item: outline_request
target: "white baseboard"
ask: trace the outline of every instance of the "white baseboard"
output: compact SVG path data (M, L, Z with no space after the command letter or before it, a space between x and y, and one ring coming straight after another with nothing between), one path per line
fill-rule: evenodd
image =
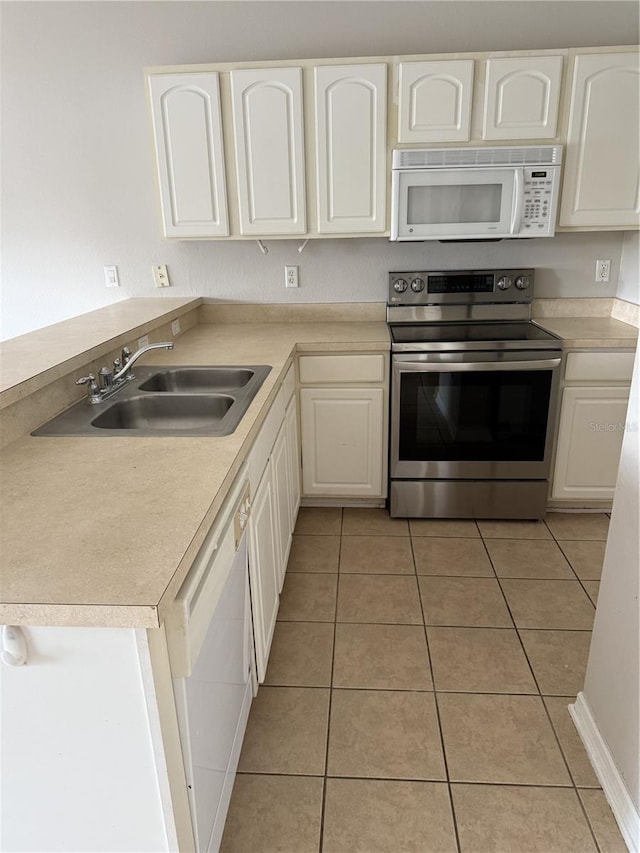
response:
M574 704L567 707L585 747L586 751L630 853L640 853L640 815L630 796L623 779L616 766L607 745L598 728L584 694L579 692Z

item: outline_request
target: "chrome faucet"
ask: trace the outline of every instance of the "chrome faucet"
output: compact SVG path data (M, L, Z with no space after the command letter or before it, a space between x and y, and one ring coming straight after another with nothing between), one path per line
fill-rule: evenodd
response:
M142 347L132 354L127 347L123 348L121 358L114 361L114 371L104 366L99 372L100 386L95 382L95 375L91 373L78 379L75 384L80 385L88 385L88 394L90 403L95 404L100 403L114 394L129 381L135 378L131 370L134 363L143 355L149 351L157 349L164 349L171 350L175 347L173 342L162 342Z

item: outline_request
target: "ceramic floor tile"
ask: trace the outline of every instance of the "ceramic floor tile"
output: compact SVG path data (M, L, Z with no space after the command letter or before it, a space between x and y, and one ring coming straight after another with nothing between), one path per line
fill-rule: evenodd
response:
M339 580L337 622L401 624L423 625L422 614L415 576L368 575L342 574Z
M344 508L342 531L343 535L361 535L365 536L376 535L398 535L403 536L409 534L407 519L391 518L386 508Z
M440 783L369 780L328 779L325 805L323 853L398 853L402 851L413 851L421 853L456 853L457 849L447 785Z
M596 853L597 849L594 843L575 791L571 789L482 785L451 785L461 853Z
M578 581L511 579L502 579L501 584L517 628L537 628L579 630L591 630L595 611L592 603Z
M520 630L520 635L542 695L576 695L583 687L591 639L591 631Z
M494 577L494 573L485 548L481 538L432 537L413 538L413 547L417 573L421 575L460 576L483 576Z
M262 686L252 704L238 767L238 771L253 773L320 775L324 774L329 704L329 690L324 689L277 687Z
M489 578L423 577L419 578L420 591L423 603L426 624L433 625L467 627L514 627L497 581Z
M599 581L601 576L605 552L606 542L602 541L575 541L559 540L558 544L562 549L566 557L576 573L581 580L592 580Z
M277 622L273 638L265 681L269 685L307 687L329 687L331 682L334 629L333 624L316 622Z
M398 536L354 536L342 536L340 552L340 572L352 573L414 574L414 564L410 538Z
M387 778L440 781L446 778L434 697L432 693L416 692L350 690L334 689L332 696L331 718L327 774L333 776Z
M531 540L487 539L486 545L497 576L502 577L544 579L560 579L575 580L575 576L569 564L557 544L552 540Z
M570 785L571 781L540 697L529 696L439 693L438 704L450 779L453 781L535 785Z
M300 507L298 515L295 530L295 534L305 534L338 535L341 533L342 518L342 508L328 507Z
M558 540L606 540L608 534L609 518L605 513L569 513L553 512L546 515L545 520L554 537Z
M597 601L599 592L600 583L599 581L595 581L583 580L582 584L594 605L597 605Z
M601 790L580 790L578 793L584 805L587 815L600 849L601 853L627 853L628 849L621 834L604 794Z
M477 522L481 535L486 538L529 539L552 539L551 533L543 521L491 520L482 520Z
M599 783L578 733L568 710L568 705L573 702L575 697L563 696L565 697L545 697L544 701L576 787L600 787Z
M321 572L330 573L338 571L340 544L340 537L331 535L319 535L315 534L307 535L294 534L287 568L287 572Z
M420 537L425 536L448 537L457 537L461 538L465 537L478 538L480 534L475 520L439 519L410 519L409 524L410 532L412 536Z
M424 630L422 626L396 625L344 624L339 623L336 627L336 636L333 679L334 687L380 689L431 690L432 684Z
M322 778L308 778L266 775L237 774L224 830L220 853L309 853L317 853L319 843L322 806L323 782Z
M515 630L486 628L456 628L428 627L427 632L435 686L438 691L450 691L492 693L537 693L537 687Z
M335 617L338 574L288 573L285 582L281 595L278 616L279 621L304 621L333 622Z

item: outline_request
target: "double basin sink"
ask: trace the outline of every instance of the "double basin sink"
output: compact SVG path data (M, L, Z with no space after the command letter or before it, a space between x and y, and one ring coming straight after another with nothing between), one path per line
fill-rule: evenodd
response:
M236 428L271 369L268 365L210 367L190 366L134 368L135 377L102 402L94 404L84 399L33 432L37 436L96 436L100 435L163 436L222 436L231 434Z

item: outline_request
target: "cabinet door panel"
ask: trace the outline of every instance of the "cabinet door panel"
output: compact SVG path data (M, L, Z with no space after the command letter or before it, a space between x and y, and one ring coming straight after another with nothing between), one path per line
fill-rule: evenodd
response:
M488 59L487 66L483 135L483 139L547 139L555 137L556 132L563 60L562 56L525 57Z
M249 527L251 600L258 679L260 683L264 682L270 648L276 621L279 604L279 596L278 559L279 549L274 490L270 462L253 498Z
M386 228L386 64L371 65L315 67L318 232L323 233L360 232L381 232Z
M283 423L273 448L271 459L274 488L276 516L276 523L278 530L278 559L277 564L278 592L282 589L292 538L290 499L289 453L287 439L286 425Z
M624 430L629 394L629 387L611 388L595 388L567 387L563 392L552 496L557 499L577 498L606 500L613 498Z
M301 390L301 410L303 477L303 494L310 495L382 496L384 416L383 407L384 394L381 388L363 389L352 388L344 389L306 388Z
M289 486L291 531L295 530L295 526L301 499L300 472L300 452L297 421L296 403L295 396L290 402L286 410L285 421L287 433L287 443L289 455L289 470L290 482Z
M306 232L301 72L300 68L238 70L230 73L231 82L241 233L246 235L301 234Z
M198 74L153 75L149 79L164 233L168 237L203 237L224 236L229 235L220 108L218 73L213 72Z
M468 141L470 137L470 127L474 64L472 60L410 62L400 63L398 141L402 143L409 142L430 142Z
M640 209L640 67L637 53L587 54L576 56L560 217L560 225L589 226L637 226Z

